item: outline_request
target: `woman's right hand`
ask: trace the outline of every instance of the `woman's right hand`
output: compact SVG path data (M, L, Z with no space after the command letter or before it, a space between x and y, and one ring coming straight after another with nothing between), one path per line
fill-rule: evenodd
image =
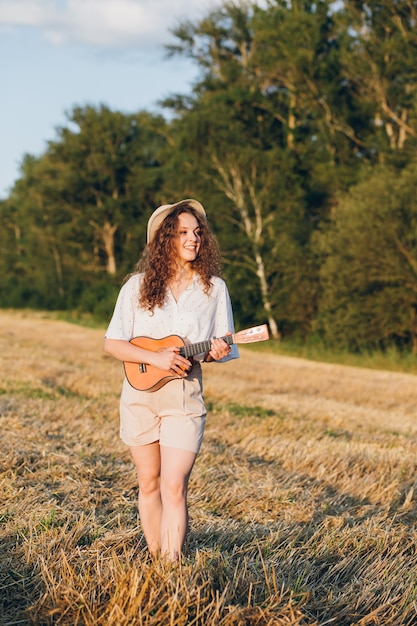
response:
M178 375L187 376L187 371L191 366L191 362L179 354L179 348L175 346L168 347L156 352L145 349L135 345L127 340L119 340L107 338L105 341L105 351L119 360L128 362L139 363L147 363L162 370L173 372Z
M190 361L180 355L178 347L172 346L156 352L152 353L152 358L149 358L150 364L162 370L171 371L178 375L185 377L187 376L187 372L191 367Z

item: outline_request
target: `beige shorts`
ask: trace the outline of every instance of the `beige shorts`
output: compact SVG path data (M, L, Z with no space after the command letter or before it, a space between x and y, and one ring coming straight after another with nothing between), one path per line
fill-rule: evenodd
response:
M185 379L175 379L167 383L159 390L152 392L139 391L133 388L125 378L120 401L120 437L127 446L140 446L159 441L160 445L183 449L198 453L201 446L204 432L206 413L203 395L201 368L200 364L195 363Z

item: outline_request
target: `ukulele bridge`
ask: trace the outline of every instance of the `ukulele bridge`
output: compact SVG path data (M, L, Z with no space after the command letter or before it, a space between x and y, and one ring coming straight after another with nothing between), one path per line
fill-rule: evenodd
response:
M146 373L147 370L146 365L145 363L140 363L139 366L139 372L142 373Z

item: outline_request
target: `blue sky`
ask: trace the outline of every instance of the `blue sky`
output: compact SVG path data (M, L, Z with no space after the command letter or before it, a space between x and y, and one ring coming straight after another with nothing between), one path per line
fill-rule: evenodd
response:
M39 155L45 150L47 141L55 138L56 128L66 123L65 114L75 105L107 105L112 109L129 113L142 109L158 111L157 101L171 93L188 93L197 75L197 67L184 58L165 59L164 44L174 41L169 29L183 19L198 20L220 2L214 0L0 0L0 198L7 197L10 188L19 176L19 166L25 153Z

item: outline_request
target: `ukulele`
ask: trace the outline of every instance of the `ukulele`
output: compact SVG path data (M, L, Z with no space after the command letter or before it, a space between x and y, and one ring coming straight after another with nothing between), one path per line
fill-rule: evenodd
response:
M166 370L162 370L149 364L124 361L124 368L126 377L131 386L138 390L150 392L158 390L167 383L172 380L182 378L179 374L170 373ZM208 352L211 348L211 340L186 345L183 339L177 335L170 335L160 339L154 339L144 336L133 337L129 342L144 349L156 352L161 351L169 347L177 347L181 356L188 358L194 355ZM229 346L233 344L244 344L268 340L269 336L267 324L254 327L240 331L234 334L221 337Z

